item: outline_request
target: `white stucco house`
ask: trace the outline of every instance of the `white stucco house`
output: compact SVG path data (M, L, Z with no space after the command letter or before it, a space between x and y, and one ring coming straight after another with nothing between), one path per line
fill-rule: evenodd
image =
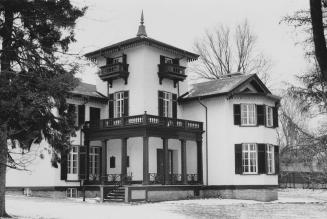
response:
M96 63L100 70L97 85L82 83L74 90L68 101L71 105L70 109L76 111L76 124L83 128L77 130L77 136L72 139L74 146L68 156L63 156L60 168L52 168L49 162L52 153L45 154L43 159L37 158L30 165L31 172L21 172L14 170L7 170L7 190L32 193L32 195L67 196L71 197L84 195L88 197L100 196L101 200L154 201L201 197L218 197L251 199L267 201L277 199L278 173L278 149L275 129L278 125L278 111L279 98L273 95L256 75L231 74L212 81L188 85L186 69L188 63L197 60L198 55L175 47L148 37L146 33L142 15L141 23L138 30L137 36L86 54L87 58ZM31 147L33 152L40 153L48 146L45 143Z

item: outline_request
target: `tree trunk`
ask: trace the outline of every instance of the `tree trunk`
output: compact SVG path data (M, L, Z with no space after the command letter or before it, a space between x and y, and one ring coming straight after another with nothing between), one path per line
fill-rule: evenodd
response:
M322 15L322 5L321 0L310 0L310 12L311 16L312 24L313 39L315 48L315 55L319 65L323 80L327 82L327 53L326 42L324 32L323 22Z
M0 126L0 218L2 217L6 217L8 216L5 210L5 198L6 180L6 175L7 155L7 149L8 151L7 144L7 129L5 125L1 125L3 126Z

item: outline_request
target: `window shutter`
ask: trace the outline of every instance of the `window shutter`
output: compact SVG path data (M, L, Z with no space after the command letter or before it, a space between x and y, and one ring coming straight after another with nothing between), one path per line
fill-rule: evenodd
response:
M235 144L235 174L242 174L243 170L242 172L242 144Z
M160 64L164 64L165 62L165 57L161 55L160 58Z
M278 127L278 107L273 107L273 127Z
M126 64L127 62L127 58L126 54L123 54L123 63Z
M174 59L173 60L173 64L178 65L179 65L179 60L180 59L176 58Z
M86 146L83 146L79 147L79 179L82 180L86 180L87 163L86 150Z
M71 114L72 114L74 122L74 123L77 127L77 119L76 110L76 106L73 104L69 104L68 109L68 113Z
M267 164L266 153L266 144L259 144L257 145L258 149L258 172L259 174L263 174L267 173L267 169L266 168Z
M61 178L59 179L63 180L67 180L67 157L69 152L62 152L61 155L61 160L60 162L61 170L60 174L61 172Z
M112 156L110 158L110 168L115 168L115 158L116 157Z
M279 146L274 146L274 155L275 169L275 174L279 174Z
M233 105L234 117L234 125L241 125L241 105L239 104L235 104Z
M114 96L113 94L109 94L109 118L113 118L114 116Z
M162 91L158 91L158 115L162 117L163 115L163 93Z
M172 117L176 119L177 117L177 96L176 94L172 94Z
M97 148L99 149L99 154L98 158L99 166L99 172L96 174L99 174L99 179L102 180L101 176L102 178L102 167L103 169L102 162L102 147Z
M128 116L129 114L129 93L128 91L124 91L124 116Z
M265 105L256 105L257 117L257 125L265 125Z
M78 124L79 126L84 124L85 120L85 105L79 105L78 108Z

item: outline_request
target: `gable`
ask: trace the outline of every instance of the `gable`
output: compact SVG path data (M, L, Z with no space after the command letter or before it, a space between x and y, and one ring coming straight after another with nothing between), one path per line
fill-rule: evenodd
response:
M251 77L250 79L244 82L236 88L235 89L234 93L262 93L266 94L271 93L265 85L259 80L255 77Z

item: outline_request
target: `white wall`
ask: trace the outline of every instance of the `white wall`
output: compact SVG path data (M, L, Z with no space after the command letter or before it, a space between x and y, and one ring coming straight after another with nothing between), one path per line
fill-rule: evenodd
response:
M238 143L262 143L277 144L277 138L275 129L267 128L263 126L253 127L245 127L235 126L233 120L233 104L246 103L262 104L274 106L274 103L266 98L260 97L247 97L228 100L224 96L205 99L201 101L208 107L208 181L209 185L278 185L278 180L276 175L235 175L234 145ZM183 111L183 117L205 122L205 112L202 106L198 102L194 101L190 103L184 104ZM206 180L206 168L205 159L206 155L205 146L206 145L204 132L203 151L204 180Z

